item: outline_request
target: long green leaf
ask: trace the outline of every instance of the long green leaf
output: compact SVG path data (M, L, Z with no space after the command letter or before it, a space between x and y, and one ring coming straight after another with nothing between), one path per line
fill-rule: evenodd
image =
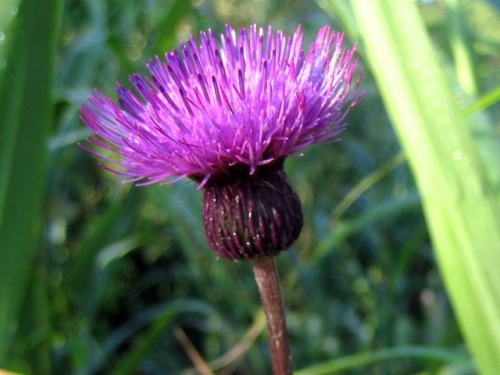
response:
M461 86L466 93L470 95L477 95L477 90L476 73L474 69L474 57L470 37L470 33L467 29L467 22L465 22L465 18L467 10L466 6L467 0L446 0L449 11L449 16L447 17L450 41L450 46L454 57L456 77Z
M27 289L27 284L32 268L33 256L38 245L42 216L42 207L47 165L47 142L51 127L52 109L50 102L61 7L61 1L47 0L24 0L20 4L15 26L10 43L10 48L0 90L0 365L8 350L8 342L15 328L19 309Z
M416 346L402 346L394 348L387 348L365 353L359 353L349 356L339 358L303 369L295 372L295 375L325 375L337 373L341 373L347 370L356 369L381 362L413 357L423 360L457 364L465 368L469 367L469 362L461 355L452 351L440 348L432 348Z
M425 213L441 273L468 346L476 360L479 371L484 374L497 374L500 366L500 208L498 196L487 177L474 143L453 96L451 87L439 63L415 3L410 0L351 0L361 33L366 55L387 109L419 186Z

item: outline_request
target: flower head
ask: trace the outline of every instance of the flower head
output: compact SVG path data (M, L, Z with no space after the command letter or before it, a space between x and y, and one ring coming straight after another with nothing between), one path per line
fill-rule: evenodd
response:
M302 48L303 36L299 27L291 38L281 31L273 32L270 26L266 31L253 25L247 30L243 29L238 33L228 26L218 42L212 31L200 33L200 45L193 37L177 50L167 53L164 59L157 57L148 64L150 76L145 78L137 74L129 76L136 94L118 85L119 106L96 90L92 95L88 105L81 106L82 120L97 136L88 141L96 146L114 152L119 158L110 158L94 150L89 150L105 161L107 169L141 183L172 182L184 177L189 177L203 185L213 176L224 174L235 165L247 166L251 175L258 167L294 154L312 143L331 142L345 129L344 117L360 96L353 81L357 62L353 50L342 49L343 35L323 26L305 57Z
M346 126L344 118L362 95L357 89L355 48L348 50L342 48L343 35L323 26L308 52L304 56L300 26L290 38L281 31L273 32L270 26L266 31L253 25L247 30L243 29L238 33L228 26L218 42L212 31L200 33L200 45L193 37L177 50L167 53L164 60L157 57L148 64L150 76L146 78L134 73L130 78L136 94L118 85L119 106L96 90L81 110L83 122L96 134L88 143L115 154L116 158L108 157L94 149L84 148L105 161L105 168L144 184L159 182L170 183L187 176L197 182L203 191L203 222L208 245L221 256L232 259L250 259L257 256L274 255L290 246L298 236L303 224L300 200L289 183L283 170L284 159L313 143L335 142Z

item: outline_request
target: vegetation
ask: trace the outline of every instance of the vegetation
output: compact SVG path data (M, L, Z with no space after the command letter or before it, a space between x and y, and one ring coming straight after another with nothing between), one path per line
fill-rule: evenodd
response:
M0 6L0 368L24 374L192 374L205 363L216 374L269 374L264 319L250 265L217 259L205 243L200 216L201 195L193 182L183 181L170 186L133 187L100 168L95 159L75 145L90 134L79 120L79 108L94 87L113 97L116 81L126 84L128 74L146 71L145 64L200 30L222 31L226 22L236 28L255 23L292 33L300 23L309 42L324 23L346 32L349 45L357 42L362 57L364 97L347 119L349 126L340 144L308 147L303 155L287 159L286 170L304 205L305 227L295 246L278 257L296 374L391 374L432 373L493 375L500 366L500 208L500 104L500 9L497 2L482 0L387 1L337 0L146 1L136 0L6 0Z

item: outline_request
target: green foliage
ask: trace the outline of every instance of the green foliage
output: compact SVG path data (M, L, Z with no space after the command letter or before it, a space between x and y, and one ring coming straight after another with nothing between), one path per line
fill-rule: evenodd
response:
M6 61L7 66L2 74L2 83L0 90L0 279L0 364L5 358L12 334L18 323L20 307L27 292L28 281L33 270L33 257L38 246L42 221L42 209L48 157L46 147L51 129L53 110L51 99L60 14L60 1L25 1L20 4L19 19L12 32L12 42ZM53 25L49 30L45 25ZM43 293L42 289L36 293Z
M303 156L288 159L286 169L304 204L305 229L294 247L278 257L295 365L299 374L386 374L431 373L462 374L477 371L487 374L500 349L494 328L500 321L495 265L500 264L494 242L499 232L495 208L500 184L499 109L500 15L485 1L431 1L406 9L409 2L398 0L378 13L380 1L317 0L207 1L74 0L65 2L62 18L58 2L22 0L9 29L1 29L7 45L0 50L0 67L5 60L0 90L0 367L25 374L195 374L194 366L175 333L182 330L216 374L269 374L265 326L250 265L217 260L205 244L200 215L200 192L187 180L171 186L130 187L97 166L97 161L74 145L89 134L79 120L78 109L94 86L112 97L115 81L125 83L130 72L145 73L145 62L202 29L221 31L226 21L238 28L255 22L292 32L300 22L309 42L323 23L345 30L352 44L357 40L362 54L364 98L348 118L349 127L341 144L309 147ZM60 46L55 50L60 20L62 24ZM45 28L43 33L30 32L38 23ZM374 50L372 37L382 43Z
M492 165L485 168L477 147L454 99L451 86L444 76L415 5L405 1L370 2L352 1L357 17L367 57L387 108L416 178L439 265L460 324L481 373L494 375L500 367L500 277L496 264L500 264L500 190L496 189L500 180L489 179L487 171ZM473 94L476 90L470 54L460 40L464 39L459 15L464 15L459 3L449 1L453 27L452 43L458 79L466 91ZM497 156L489 157L486 162L498 158L500 148L489 150Z

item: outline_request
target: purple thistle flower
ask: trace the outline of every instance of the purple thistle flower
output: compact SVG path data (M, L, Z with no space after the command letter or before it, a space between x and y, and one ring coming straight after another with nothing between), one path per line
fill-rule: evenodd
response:
M116 159L84 146L80 146L105 161L105 168L140 184L169 183L188 177L197 182L204 192L204 223L209 245L221 256L236 259L245 259L264 254L274 254L291 245L298 235L302 226L302 214L297 215L295 229L282 240L281 229L270 229L267 220L287 221L290 217L274 210L269 191L254 194L261 181L276 180L276 175L285 182L275 184L274 190L290 190L294 196L292 206L300 211L300 202L289 185L282 169L284 159L313 143L335 142L346 127L344 117L363 95L357 89L359 78L353 83L358 59L354 57L355 47L350 50L342 49L343 34L322 27L305 57L302 48L303 36L299 27L291 38L280 31L273 33L271 27L266 31L253 25L237 33L228 25L218 44L212 31L200 32L200 44L192 37L177 50L167 53L164 60L157 57L147 65L151 77L144 78L138 74L131 75L130 80L138 95L118 85L119 106L96 90L81 110L83 122L97 135L87 141L93 145L116 154ZM234 197L239 194L244 202L266 194L265 206L269 208L264 218L251 216L258 208L234 206ZM225 207L237 213L241 226L232 223L221 230L219 221L228 221L226 208L214 220L214 214L220 204L221 185L231 206ZM230 186L240 185L243 180L252 185L249 191L236 193ZM250 254L242 248L251 241L255 249ZM215 228L207 228L214 221L218 223ZM231 244L220 250L222 242ZM241 222L250 215L250 222ZM280 226L290 226L284 222Z

